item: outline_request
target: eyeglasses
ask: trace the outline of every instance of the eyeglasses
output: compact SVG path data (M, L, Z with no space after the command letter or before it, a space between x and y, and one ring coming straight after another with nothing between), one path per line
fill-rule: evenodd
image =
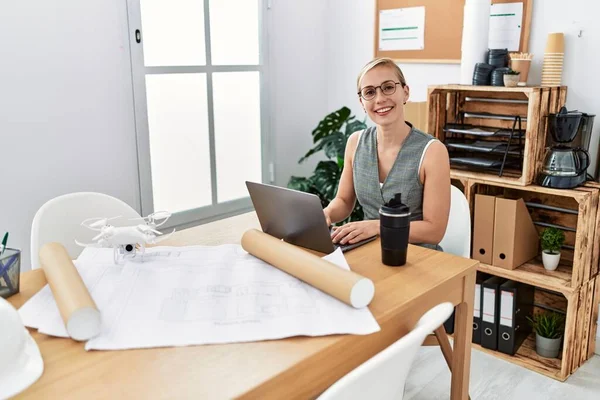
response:
M357 94L365 100L369 101L375 98L377 89L379 87L384 95L389 96L395 93L396 89L396 85L401 84L400 82L395 82L391 80L383 82L380 86L372 87L374 86L368 86L361 89Z

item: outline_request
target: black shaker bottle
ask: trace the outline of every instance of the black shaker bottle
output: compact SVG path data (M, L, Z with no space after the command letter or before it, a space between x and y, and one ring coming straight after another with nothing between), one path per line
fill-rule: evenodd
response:
M382 263L389 266L403 266L406 262L407 253L410 225L410 212L409 207L401 202L401 194L397 193L390 201L381 206L379 211L380 219L380 233L382 256Z

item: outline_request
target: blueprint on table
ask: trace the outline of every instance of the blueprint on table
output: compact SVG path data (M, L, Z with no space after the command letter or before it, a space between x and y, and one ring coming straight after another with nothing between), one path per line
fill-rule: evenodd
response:
M128 263L124 266L116 295L108 308L103 311L103 328L101 334L86 343L86 349L108 350L254 341L273 339L302 335L313 336L348 333L353 334L369 334L381 329L368 308L355 309L247 253L238 245L223 245L214 247L195 247L175 258L158 258L140 263ZM349 269L343 254L338 250L324 258L345 269Z

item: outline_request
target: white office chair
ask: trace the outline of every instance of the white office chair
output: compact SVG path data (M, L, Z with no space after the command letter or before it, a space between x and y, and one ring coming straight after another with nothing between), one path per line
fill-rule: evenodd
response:
M110 224L114 226L132 225L136 223L128 219L141 216L134 209L124 202L106 194L90 192L79 192L60 196L46 202L37 212L33 220L31 235L31 259L32 269L39 268L39 248L49 242L57 242L62 244L67 250L72 259L77 258L83 248L75 243L76 239L83 243L89 243L94 236L98 233L81 226L81 222L88 218L99 217L123 217L115 220L111 220Z
M451 186L451 204L448 223L445 234L440 244L444 252L450 253L461 257L470 258L471 254L471 221L469 204L464 194L456 186Z
M353 370L336 382L320 396L318 400L330 400L334 399L347 400L379 399L383 400L390 399L400 400L403 398L405 382L414 359L423 341L428 334L440 326L452 313L453 307L451 303L443 303L434 307L422 316L413 330L403 337Z

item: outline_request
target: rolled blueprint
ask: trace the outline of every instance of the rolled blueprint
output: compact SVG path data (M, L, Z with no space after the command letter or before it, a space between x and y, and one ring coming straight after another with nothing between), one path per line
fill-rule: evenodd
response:
M258 258L328 294L347 304L357 308L365 307L370 303L374 295L374 285L372 281L354 272L342 269L334 264L291 244L285 242L255 229L244 232L241 243L244 250Z
M82 279L63 245L56 243L47 243L40 250L40 262L68 333L71 338L80 341L85 341L100 333L101 325L101 316Z
M491 0L466 0L464 11L463 27L461 49L461 73L460 84L472 85L475 64L486 62L486 53L488 49L489 27Z

